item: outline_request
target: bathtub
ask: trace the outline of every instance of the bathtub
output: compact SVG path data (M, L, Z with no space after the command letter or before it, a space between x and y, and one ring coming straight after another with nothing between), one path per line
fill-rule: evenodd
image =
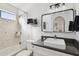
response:
M0 56L14 56L18 53L24 50L23 47L22 49L20 45L16 45L11 47L10 47L0 50Z

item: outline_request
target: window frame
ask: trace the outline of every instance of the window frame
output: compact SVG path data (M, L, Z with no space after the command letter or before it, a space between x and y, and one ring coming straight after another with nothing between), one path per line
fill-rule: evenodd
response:
M15 21L16 19L16 14L10 11L5 10L1 9L0 10L0 19L6 20ZM4 13L10 14L15 16L15 19L11 19L5 18L1 16L1 12L6 12Z

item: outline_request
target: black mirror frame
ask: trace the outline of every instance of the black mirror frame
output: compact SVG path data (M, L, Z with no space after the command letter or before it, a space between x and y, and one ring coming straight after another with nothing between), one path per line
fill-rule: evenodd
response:
M44 14L41 15L41 31L44 32L50 33L54 31L43 31L43 25L42 27L43 23L42 25L43 20L43 16L46 15L53 14L66 11L72 10L73 12L73 22L75 20L76 12L76 10L72 9L68 9L60 11L50 13ZM70 33L68 32L64 32L65 33ZM58 33L57 31L56 33ZM60 32L59 31L59 33L60 33ZM62 33L63 33L63 32L62 32Z

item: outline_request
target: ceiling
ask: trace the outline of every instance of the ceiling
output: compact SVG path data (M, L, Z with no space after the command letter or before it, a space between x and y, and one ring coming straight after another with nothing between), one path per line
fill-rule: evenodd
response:
M12 5L24 11L28 12L32 9L40 7L45 6L49 7L49 5L53 4L51 3L9 3Z
M46 13L48 10L49 12L49 6L53 3L12 3L10 4L28 13L28 17L33 17L31 18L35 17L33 18L38 17L39 17L39 15Z

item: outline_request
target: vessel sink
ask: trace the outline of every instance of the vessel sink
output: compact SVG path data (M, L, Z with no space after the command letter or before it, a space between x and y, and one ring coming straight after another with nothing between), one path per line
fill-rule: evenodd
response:
M64 40L62 39L53 38L49 38L44 41L44 45L47 46L60 49L66 49L66 45Z

